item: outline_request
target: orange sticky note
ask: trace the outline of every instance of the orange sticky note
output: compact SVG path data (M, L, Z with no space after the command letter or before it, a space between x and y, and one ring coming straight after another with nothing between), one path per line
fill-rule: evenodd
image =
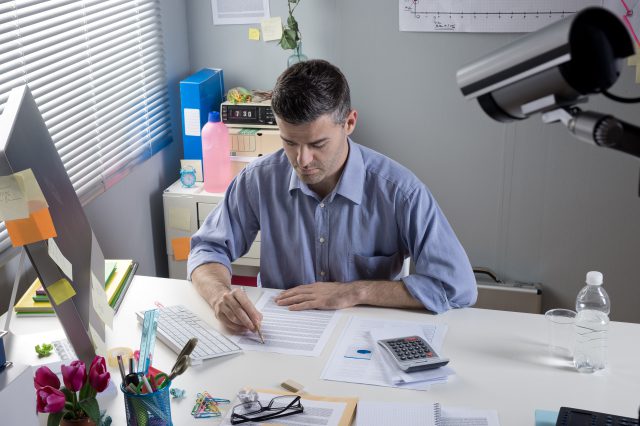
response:
M190 250L190 237L182 237L178 238L174 238L171 242L174 254L175 261L180 261L187 260Z
M13 246L18 247L28 244L52 238L57 236L55 228L48 208L44 208L29 214L29 218L4 221Z
M47 291L51 296L56 305L60 305L76 294L75 290L67 280L63 278L59 280L51 285L47 287Z

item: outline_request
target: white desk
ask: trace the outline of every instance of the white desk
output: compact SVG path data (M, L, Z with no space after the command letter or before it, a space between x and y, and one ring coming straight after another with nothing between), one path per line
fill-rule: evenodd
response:
M355 396L365 399L399 401L436 401L445 405L497 409L502 426L534 424L535 408L557 410L562 405L636 417L640 399L639 387L640 381L640 325L614 322L610 326L609 368L595 374L581 374L574 370L569 362L556 362L547 356L545 318L540 315L473 309L454 310L438 316L417 312L366 307L342 310L343 317L320 357L302 357L246 351L242 354L211 360L190 369L174 381L174 386L185 389L191 394L207 389L214 396L233 399L239 389L247 385L265 388L278 388L278 384L289 378L304 384L307 391L321 395ZM426 392L387 388L321 380L320 374L346 322L348 315L445 323L449 326L443 349L457 375L443 385L436 385ZM114 331L107 330L107 347L126 346L135 348L139 345L141 330L133 315L134 310L153 307L154 300L166 305L183 304L214 325L218 325L212 311L197 294L191 284L185 281L136 276L114 321ZM194 419L190 413L195 399L191 396L185 399L172 401L172 418L175 425L211 424L211 420ZM15 334L59 328L56 318L14 318L10 326ZM123 398L119 393L117 398L101 404L113 418L115 425L126 425ZM155 348L155 366L168 370L175 360L175 354L158 341ZM261 290L249 288L247 293L256 301ZM112 368L112 377L119 384L119 372Z

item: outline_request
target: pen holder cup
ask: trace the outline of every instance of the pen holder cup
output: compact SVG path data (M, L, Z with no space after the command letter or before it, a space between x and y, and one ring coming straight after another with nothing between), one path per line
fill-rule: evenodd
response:
M129 392L121 385L121 390L124 395L125 406L126 412L127 426L172 426L170 403L170 391L171 381L158 390L149 394L133 394Z

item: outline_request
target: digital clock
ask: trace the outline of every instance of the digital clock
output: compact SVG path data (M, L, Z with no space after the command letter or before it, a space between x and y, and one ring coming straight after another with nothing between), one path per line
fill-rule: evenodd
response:
M226 101L221 104L221 117L223 122L230 127L259 128L278 128L271 107L270 101L265 101L258 103L234 103Z

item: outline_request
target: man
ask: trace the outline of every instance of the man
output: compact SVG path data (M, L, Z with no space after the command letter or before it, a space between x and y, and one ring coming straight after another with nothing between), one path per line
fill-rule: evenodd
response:
M339 309L361 304L407 308L424 308L437 313L475 303L477 292L475 280L466 254L436 202L425 186L407 169L386 157L351 141L349 137L356 127L357 111L351 108L348 82L339 69L325 61L313 60L293 65L278 78L273 94L272 103L284 149L255 161L245 168L229 186L224 200L193 236L188 264L188 275L203 298L212 306L218 319L232 331L255 330L263 317L243 292L230 289L230 263L247 252L258 231L262 231L260 275L262 287L285 289L275 302L292 310L315 309ZM416 272L397 281L391 281L400 272L404 259L410 255L414 261Z

